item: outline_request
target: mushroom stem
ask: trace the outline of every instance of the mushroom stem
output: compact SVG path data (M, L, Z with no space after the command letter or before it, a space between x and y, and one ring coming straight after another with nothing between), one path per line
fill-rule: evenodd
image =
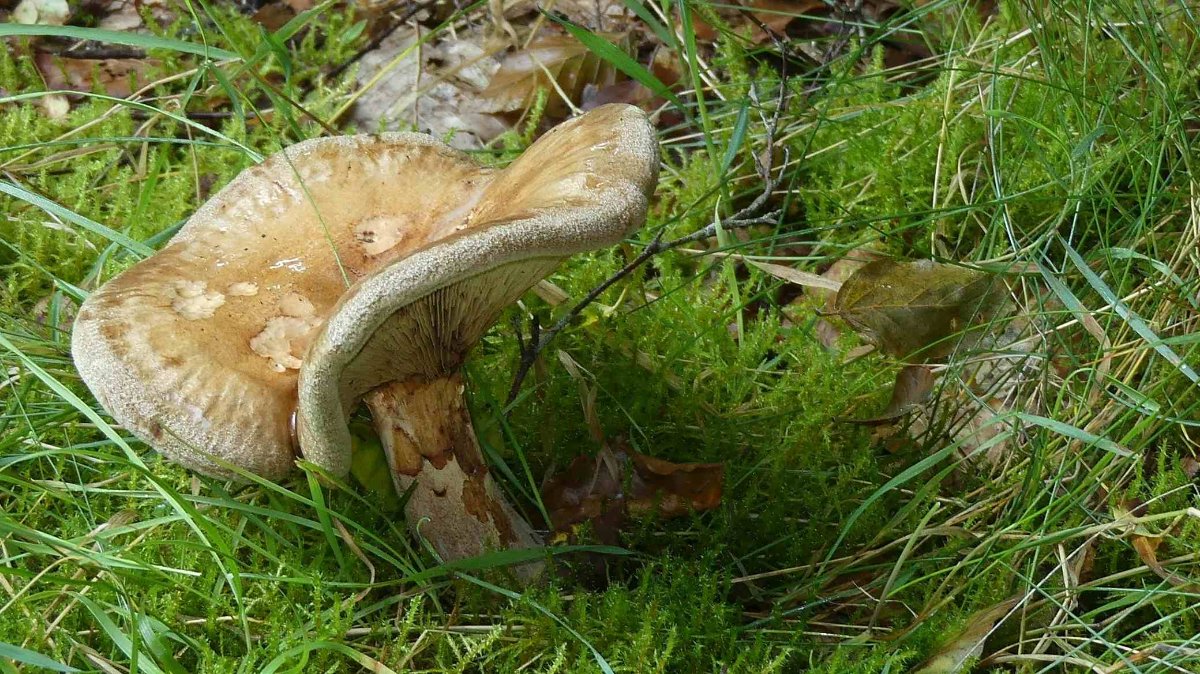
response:
M412 490L405 507L406 520L413 535L427 539L443 560L450 561L479 555L491 550L542 546L541 538L505 498L492 478L477 441L463 394L462 376L457 372L438 379L395 381L376 388L364 397L387 455L395 488L401 496ZM517 576L529 581L541 573L542 563L526 563L516 567Z

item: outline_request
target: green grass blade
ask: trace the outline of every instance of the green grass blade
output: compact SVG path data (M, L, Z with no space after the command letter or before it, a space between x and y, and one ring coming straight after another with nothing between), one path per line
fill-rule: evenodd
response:
M1158 336L1141 317L1126 305L1115 293L1088 265L1081 255L1064 239L1060 239L1068 257L1089 284L1138 335L1166 360L1194 383L1200 384L1200 375Z
M670 88L632 57L610 42L589 30L566 19L549 14L545 15L560 25L597 56L633 79L644 85L657 95L669 101L676 106L682 109L683 105Z
M15 662L55 672L73 673L81 670L58 662L38 652L26 649L4 642L0 642L0 658L5 658Z
M641 0L622 0L622 3L640 19L644 22L661 42L673 50L678 50L676 35L671 31L649 11Z
M124 45L145 49L161 49L196 55L211 59L230 60L241 60L238 55L227 50L195 44L181 40L133 32L73 26L59 26L32 24L0 23L0 37L20 36L59 37Z
M0 192L29 203L51 214L75 224L88 231L101 236L110 241L141 257L146 257L153 254L153 250L144 244L104 225L76 213L52 201L10 182L0 180Z

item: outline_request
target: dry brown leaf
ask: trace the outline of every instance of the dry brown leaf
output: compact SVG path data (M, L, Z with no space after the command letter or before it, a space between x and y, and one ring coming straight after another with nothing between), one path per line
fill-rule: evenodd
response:
M762 28L759 23L778 35L784 34L789 26L797 17L826 10L827 4L821 0L746 0L740 3L744 10L734 7L714 8L718 15L736 32L749 32L751 41L760 44L770 40L770 36ZM706 42L715 41L719 36L719 32L694 11L692 21L697 39ZM754 19L747 18L747 14L751 15Z
M1158 576L1172 585L1190 592L1200 591L1200 584L1165 568L1158 558L1157 551L1164 540L1165 534L1153 534L1143 525L1136 525L1130 534L1130 540L1134 549L1143 563ZM1145 504L1137 501L1127 501L1120 507L1114 508L1117 519L1144 515L1146 510Z
M723 485L724 465L719 463L677 464L638 453L619 443L615 451L605 447L594 457L578 456L565 471L549 480L543 487L542 495L555 532L570 533L574 527L591 521L597 539L608 544L617 544L620 528L626 516L656 514L663 518L680 517L694 512L714 509L720 504Z
M518 0L513 6L517 8L527 7L528 11L535 11L539 8L565 17L577 24L585 27L594 32L606 32L623 31L629 28L644 27L622 0L544 0L530 1Z
M122 98L129 96L137 84L145 84L145 76L148 70L158 65L158 61L151 59L116 58L112 59L85 59L65 58L38 51L34 56L34 62L45 82L47 89L89 92L98 89L107 95Z
M834 303L837 295L837 291L851 275L870 262L881 258L880 254L873 249L873 244L865 244L849 251L846 255L836 261L819 276L828 283L824 285L812 285L804 287L804 295L823 301L823 311L832 314L835 310ZM818 341L828 349L835 349L841 336L841 330L830 321L824 318L818 318L814 328Z
M1200 472L1200 462L1194 456L1185 456L1180 461L1180 468L1188 478L1195 479Z
M818 318L814 325L814 332L819 342L827 349L835 349L841 336L841 331L829 321L823 318Z
M585 86L604 87L617 83L620 74L571 35L547 35L535 40L525 48L506 55L484 91L479 96L478 111L489 113L499 113L523 110L531 105L540 88L550 90L545 114L553 118L564 118L570 115L572 106L577 106L582 100ZM606 39L617 42L617 36L605 35Z
M841 287L835 301L836 313L882 351L898 358L916 357L922 361L944 357L954 351L961 341L953 338L974 324L978 324L999 313L1004 301L996 277L982 272L926 260L908 261L877 260L866 265L851 276ZM979 335L973 335L962 335L963 339L973 339Z
M851 276L868 263L882 259L882 255L874 249L870 243L851 250L845 255L834 262L829 268L822 272L821 276L840 288ZM838 291L814 286L805 289L805 294L816 298L825 300L825 310L829 312L835 311L834 304Z
M255 22L261 25L269 31L276 31L297 15L312 8L315 3L311 0L276 0L276 1L265 4L256 11L252 17Z
M878 425L892 422L904 416L929 399L936 381L931 368L924 365L907 365L897 374L889 403L879 416L863 419L845 419L847 422L866 425Z
M1016 607L1021 598L1015 597L977 612L970 617L965 628L923 663L913 670L913 674L956 674L964 671L965 662L981 656L987 636L993 631L997 622Z
M494 115L480 111L473 107L499 65L490 48L485 47L485 38L478 32L459 31L456 38L447 33L419 46L417 29L404 25L393 32L374 50L363 55L358 73L359 85L366 88L357 100L351 118L363 131L414 130L449 139L449 144L458 149L479 149L508 129L508 124Z

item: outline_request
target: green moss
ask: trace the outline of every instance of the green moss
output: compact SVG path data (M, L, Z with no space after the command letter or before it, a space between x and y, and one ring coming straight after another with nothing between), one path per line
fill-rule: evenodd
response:
M467 367L480 437L519 475L501 482L530 513L541 477L598 448L585 419L579 382L561 365L558 350L581 366L603 433L665 460L725 462L728 480L720 509L675 520L636 520L620 534L631 555L590 574L592 558L570 557L565 574L515 600L442 575L406 582L433 562L411 544L398 515L382 511L363 491L319 488L301 476L285 485L229 486L193 477L133 442L128 451L100 434L71 403L35 375L26 358L92 405L70 364L65 332L48 328L38 302L57 289L58 303L133 264L135 257L94 232L6 195L0 225L0 335L16 349L0 349L0 391L0 519L5 596L0 638L80 666L83 645L124 666L131 660L116 635L137 635L139 654L183 671L334 671L351 667L347 649L398 670L598 672L590 643L617 672L902 672L936 652L981 609L1025 593L1039 602L998 627L990 642L1008 645L1055 619L1064 598L1077 602L1057 628L1066 639L1093 639L1080 653L1107 666L1121 653L1159 643L1188 643L1200 627L1193 594L1150 573L1120 528L1089 538L1078 532L1111 520L1114 505L1137 498L1153 516L1196 506L1196 484L1179 461L1191 447L1175 427L1195 416L1196 386L1113 315L1097 314L1115 347L1098 404L1074 387L1105 362L1087 331L1059 330L1054 344L1073 373L1047 391L1047 416L1085 428L1093 405L1117 409L1101 430L1134 456L1117 456L1034 427L1001 470L946 460L922 467L934 446L886 451L872 428L837 421L849 412L883 405L895 366L874 355L849 363L819 344L812 330L816 300L793 301L793 290L728 258L680 252L664 255L603 295L555 343L507 418L500 411L517 355L507 319L483 341ZM814 271L849 247L876 238L890 254L1061 263L1060 235L1190 363L1200 347L1188 338L1196 276L1178 250L1193 245L1189 138L1197 63L1187 45L1194 35L1181 12L1136 18L1111 7L1110 25L1009 2L986 22L933 2L914 26L941 55L936 73L897 77L870 33L848 41L841 56L794 81L781 135L792 158L779 189L792 201L780 225L751 231L737 253L788 255ZM321 131L283 96L325 119L342 104L353 80L326 81L324 66L346 60L361 43L350 11L326 12L286 48L265 50L250 69L225 66L233 92L209 71L157 87L160 97L193 92L170 116L81 97L59 122L28 100L0 106L0 155L5 177L77 214L154 245L258 155ZM676 141L664 147L665 171L642 237L686 234L749 202L755 193L751 160L762 131L752 108L749 139L722 177L717 171L750 85L767 102L776 83L742 41L725 34L711 62L728 79L724 103L709 97L718 158ZM637 253L634 242L569 260L550 280L578 298ZM1173 573L1195 577L1200 523L1189 517L1151 524ZM250 56L263 44L260 29L241 16L215 9L205 40ZM9 91L35 91L41 82L28 62L0 53L0 83ZM538 120L528 126L483 160L503 163L527 145ZM1105 296L1070 272L1062 276L1085 307L1105 306ZM235 108L248 114L190 126L172 114ZM1063 581L1062 558L1085 549L1091 561L1072 587ZM158 53L162 63L147 80L193 68L190 57ZM505 318L564 313L530 295Z

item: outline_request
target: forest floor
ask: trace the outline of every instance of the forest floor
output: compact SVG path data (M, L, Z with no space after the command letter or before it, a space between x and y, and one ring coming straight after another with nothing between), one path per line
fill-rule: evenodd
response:
M1200 24L1190 3L1144 0L1112 2L648 1L481 2L262 4L30 0L2 3L0 31L0 367L0 672L293 672L1193 672L1200 671L1200 374L1200 184L1191 177L1200 129ZM109 419L81 381L70 356L71 317L87 293L163 244L206 198L263 157L299 140L337 133L415 128L446 139L488 165L505 165L555 122L604 102L630 102L650 112L662 139L662 172L647 224L619 247L573 258L500 320L465 365L474 424L503 490L546 531L543 481L580 457L626 449L679 463L722 463L725 480L717 508L586 524L551 538L556 570L546 584L522 590L491 556L470 567L441 565L409 537L395 500L354 483L333 488L303 470L282 485L204 479L165 461ZM928 324L930 276L836 300L813 287L847 282L866 257L903 270L903 260L926 260L953 293L982 278L1000 295L986 317L915 360L864 327L860 310L884 310L905 335ZM515 325L548 325L652 242L686 236L716 223L715 234L664 251L604 292L545 349L511 406L506 401L520 355ZM754 226L720 226L766 193Z

